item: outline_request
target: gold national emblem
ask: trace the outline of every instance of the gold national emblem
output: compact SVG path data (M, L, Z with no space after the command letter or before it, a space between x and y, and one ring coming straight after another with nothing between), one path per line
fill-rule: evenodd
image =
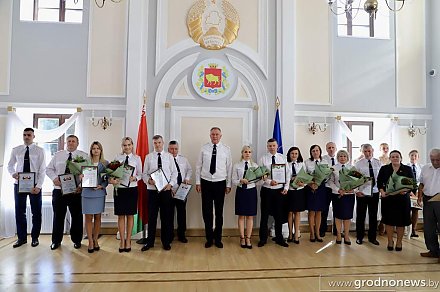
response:
M201 47L212 50L218 50L223 48L232 43L238 37L239 23L239 16L235 8L226 0L199 0L190 9L187 16L187 24L189 35L195 42L200 44Z

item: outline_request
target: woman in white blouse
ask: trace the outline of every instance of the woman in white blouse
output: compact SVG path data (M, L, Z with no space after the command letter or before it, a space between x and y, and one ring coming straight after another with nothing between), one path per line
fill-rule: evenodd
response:
M251 158L252 154L252 150L250 146L243 146L241 153L241 161L235 164L234 163L232 174L232 184L237 185L235 201L235 214L238 215L238 225L240 233L240 243L241 247L250 249L252 248L251 239L253 224L253 219L257 212L257 195L256 184L248 181L245 177L246 171L251 167L258 167L257 163L253 162ZM246 226L246 238L244 228L245 224Z
M122 140L122 153L114 159L117 160L123 164L127 164L135 168L133 174L129 179L130 182L128 186L129 187L120 185L120 180L112 178L108 181L112 184L117 187L114 198L114 211L118 218L118 229L120 236L120 241L119 252L131 252L131 237L134 221L134 216L137 212L137 202L138 198L137 181L142 179L142 165L140 157L133 153L133 140L129 137L124 137Z
M334 197L338 197L334 201L333 211L336 222L337 236L336 241L337 245L342 243L342 224L344 228L344 243L351 246L351 241L349 235L350 225L353 214L355 199L354 190L347 190L347 191L340 189L339 172L342 168L346 168L350 169L352 167L349 163L349 155L347 151L343 150L339 150L337 153L337 159L338 163L334 166L333 165L334 170L328 182L329 187L331 188L334 195Z

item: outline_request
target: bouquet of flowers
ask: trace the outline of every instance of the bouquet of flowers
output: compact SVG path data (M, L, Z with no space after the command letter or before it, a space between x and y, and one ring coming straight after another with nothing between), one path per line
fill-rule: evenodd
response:
M390 177L388 180L386 187L386 191L387 195L395 195L400 193L404 191L410 191L417 188L417 183L414 179L399 175L394 172Z
M246 179L250 182L255 182L263 178L264 176L269 174L269 173L268 169L264 166L260 166L256 167L249 167L249 168L246 172L245 179Z
M107 166L104 173L101 175L106 175L107 177L118 178L122 178L123 174L123 164L117 160L113 160L115 161L110 162Z
M322 184L321 183L329 178L333 170L329 165L325 164L317 164L313 173L313 180L318 186Z
M67 160L66 164L69 169L71 174L77 175L81 174L81 167L84 166L88 166L89 164L89 163L86 159L81 156L77 156L72 160Z
M350 169L346 168L342 168L339 172L339 176L340 188L345 191L349 191L354 189L364 184L370 180L371 180L371 178L365 176L359 172L354 168L354 167Z
M295 178L290 184L290 186L296 189L301 187L297 184L300 182L304 184L305 185L311 183L313 180L313 176L307 173L304 169L304 167L302 167L300 171L297 174Z

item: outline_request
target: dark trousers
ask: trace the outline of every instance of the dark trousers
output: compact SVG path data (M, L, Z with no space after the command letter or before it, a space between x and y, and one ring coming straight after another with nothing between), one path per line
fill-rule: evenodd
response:
M81 199L81 194L76 194L62 195L61 190L59 189L54 189L52 195L52 203L54 215L53 220L52 239L52 243L56 243L60 244L62 242L64 229L64 225L67 209L68 206L70 212L71 218L70 227L70 234L72 242L77 243L81 243L83 235L83 219Z
M427 202L432 197L423 196L423 216L424 234L425 242L426 246L429 251L437 256L440 256L439 242L437 233L440 228L440 202Z
M262 187L260 193L260 204L261 210L260 227L259 234L260 242L267 243L268 234L268 227L269 215L272 215L275 221L275 236L277 241L283 241L282 230L282 225L287 219L287 210L286 206L287 202L287 197L281 194L282 189L273 189Z
M171 203L172 195L170 190L166 191L161 191L160 193L155 190L147 190L148 198L148 233L147 242L150 246L154 246L156 234L157 224L157 219L160 208L161 232L161 236L160 234L162 245L165 246L170 245L171 241Z
M330 188L326 188L326 192L327 192L326 196L325 209L322 211L321 216L320 235L323 236L327 231L328 226L327 222L329 210L330 203L332 203L333 209L333 232L336 233L336 229L334 213L334 208L335 194L332 193L332 189Z
M183 201L178 199L173 198L171 201L172 201L171 217L172 218L171 223L171 233L173 238L174 236L174 221L175 211L176 209L177 223L177 235L179 239L184 238L185 238L186 226L186 200Z
M42 215L42 195L41 190L39 194L22 193L18 193L18 186L16 183L14 186L15 208L15 216L17 231L17 235L19 240L26 240L27 236L27 229L26 208L27 196L29 195L30 204L32 213L32 227L31 234L32 240L37 240L39 237L41 229Z
M202 192L201 196L202 200L202 214L205 225L205 235L207 242L211 242L214 240L217 242L221 242L222 237L223 215L224 201L225 197L226 181L213 182L202 179L201 182L201 188ZM213 208L215 211L215 230L213 230Z
M363 239L365 232L365 221L367 209L368 208L369 221L368 240L372 241L376 240L377 230L377 215L379 199L379 193L373 193L373 195L371 196L360 197L356 197L357 202L356 213L356 229L357 239Z

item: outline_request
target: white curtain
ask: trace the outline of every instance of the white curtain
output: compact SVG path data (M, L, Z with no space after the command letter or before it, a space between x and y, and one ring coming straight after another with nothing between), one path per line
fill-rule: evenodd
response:
M16 232L15 215L15 209L13 185L14 181L7 170L7 166L10 159L10 155L12 148L23 143L21 132L29 125L25 125L15 112L9 112L7 116L5 135L5 148L1 186L0 199L0 237L10 237L14 236ZM68 128L81 118L82 119L81 111L74 114L59 127L51 130L41 130L35 129L35 138L34 142L49 142L59 138L60 136L64 135ZM82 136L82 129L77 124L75 133L78 134L78 137Z

